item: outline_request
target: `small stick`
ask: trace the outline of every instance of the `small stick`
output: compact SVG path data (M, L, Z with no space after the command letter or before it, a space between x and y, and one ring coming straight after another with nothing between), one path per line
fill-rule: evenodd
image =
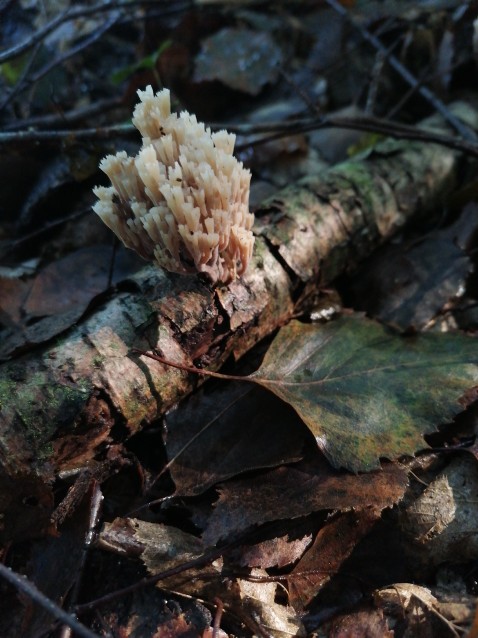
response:
M216 605L216 611L214 619L212 635L212 638L218 638L218 634L223 613L224 607L222 600L217 597L213 601Z
M75 607L76 614L80 614L84 612L89 611L103 604L119 598L125 595L136 591L141 588L149 585L153 585L171 576L177 575L195 567L203 567L212 562L221 556L229 546L217 548L205 554L165 570L152 576L143 578L132 585L119 589L87 603L80 604Z
M365 40L385 55L388 62L397 73L412 87L416 88L420 95L425 98L460 135L466 140L474 142L477 138L476 134L471 129L458 119L432 91L425 86L421 85L420 81L393 55L388 54L386 46L373 34L369 30L355 22L350 16L347 10L336 0L326 0L327 4L357 29Z
M23 593L39 605L57 619L73 629L76 634L82 638L101 638L95 633L94 633L82 624L73 616L64 610L37 589L37 587L25 577L16 573L4 564L0 563L0 576L4 578L18 590Z

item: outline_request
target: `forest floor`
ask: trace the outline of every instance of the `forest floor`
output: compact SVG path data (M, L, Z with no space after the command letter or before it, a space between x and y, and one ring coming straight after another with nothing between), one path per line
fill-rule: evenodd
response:
M478 636L478 462L476 389L478 385L478 170L478 5L454 0L297 0L293 1L216 0L2 0L0 12L0 364L0 636L16 638L84 636L90 638L306 636L341 638ZM234 155L251 173L250 209L255 215L255 251L245 274L229 284L211 282L205 275L168 273L122 246L94 211L93 187L110 183L98 167L102 157L122 151L137 155L142 138L130 120L140 92L148 87L171 90L172 112L189 111L214 131L226 129L236 135Z

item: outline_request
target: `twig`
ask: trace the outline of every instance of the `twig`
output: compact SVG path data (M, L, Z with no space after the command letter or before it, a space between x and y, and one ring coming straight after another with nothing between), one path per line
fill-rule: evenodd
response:
M319 107L315 104L307 92L299 86L296 82L285 70L286 69L279 68L279 73L286 81L296 92L313 116L314 115L319 115L320 111Z
M380 51L378 51L373 66L371 76L371 80L364 111L368 114L372 115L374 111L377 100L377 96L381 80L383 69L387 56ZM388 49L391 53L392 47L396 47L394 42L391 48Z
M75 46L65 52L42 67L33 77L27 78L24 84L28 86L36 83L55 68L85 49L96 41L116 23L119 19L119 15L113 15L106 22L83 39ZM19 88L20 93L26 86Z
M86 37L78 44L46 64L32 76L27 77L36 55L42 43L41 39L34 44L35 52L30 58L13 90L7 95L0 106L0 111L4 109L17 95L33 85L54 69L87 48L96 41L107 31L118 22L129 22L137 18L130 10L123 16L119 10L127 5L128 9L135 5L147 5L151 3L146 0L140 1L132 1L126 3L107 1L90 8L93 12L98 11L116 11L108 20L97 29ZM53 31L62 21L68 21L83 15L88 15L91 11L78 10L77 12L72 10L63 13L59 24L54 20L48 24L53 24ZM182 11L188 7L191 0L186 0L186 5L171 7L167 10L162 9L159 15L166 15ZM152 4L157 6L157 2Z
M468 141L429 130L418 128L380 118L361 116L357 117L335 116L328 116L320 118L307 118L286 122L271 123L266 125L234 124L214 123L210 125L212 130L218 130L226 127L230 132L247 135L278 131L269 136L247 142L236 147L236 151L244 150L252 146L257 146L293 134L304 133L323 128L342 128L372 132L399 139L406 139L439 144L478 157L478 143ZM20 131L0 132L0 144L15 143L58 141L94 138L104 139L117 135L128 135L137 131L132 124L115 124L115 125L91 128L49 131L24 130Z
M418 86L411 86L398 101L387 113L386 116L387 119L391 119L395 117L400 112L403 107L413 95L417 92L418 88L422 85L426 78L426 72L421 74Z
M387 49L383 43L373 34L368 29L357 23L351 18L347 10L336 0L326 0L327 4L348 21L352 26L358 30L364 39L387 57L387 60L394 70L411 86L416 88L418 92L422 95L465 140L472 141L477 139L476 134L468 127L451 113L444 103L429 89L425 86L393 55L387 55Z
M375 109L376 98L380 83L384 65L389 56L392 55L394 50L400 42L400 38L395 38L393 42L387 47L386 52L378 51L373 65L371 81L369 85L368 93L365 107L364 109L366 114L372 116ZM375 35L377 38L383 33L393 26L394 19L388 18L381 27L376 30Z
M87 557L95 537L99 524L103 498L98 481L93 481L92 494L90 505L88 532L84 544L81 557L80 564L78 568L79 577L77 578L69 597L69 607L71 608L77 601L81 583L81 574L83 573ZM64 628L61 634L61 638L70 638L71 634L70 627ZM90 484L92 483L90 478Z
M46 127L55 127L62 126L87 119L99 113L102 114L123 104L123 97L115 97L97 101L95 103L65 112L36 116L19 120L3 125L3 131L15 131Z
M212 638L218 638L218 634L220 627L222 616L224 609L224 604L221 599L217 597L213 599L216 606L216 611L213 624Z
M23 83L28 75L37 56L41 48L41 43L37 43L34 48L27 62L24 67L18 80L16 84L6 96L2 103L0 105L0 111L6 108L6 107L14 98L18 93Z
M42 227L20 237L9 241L0 241L0 257L3 258L20 245L53 229L63 224L78 218L87 213L91 212L89 208L86 208L75 212L55 221L49 223Z
M0 133L0 143L13 143L32 142L55 141L60 141L90 138L108 138L120 134L130 134L136 131L132 124L116 124L110 126L98 127L74 130L76 129L67 130L47 131L24 130Z
M0 53L0 64L18 56L30 49L39 43L48 35L66 21L74 19L78 17L74 11L67 10L53 19L36 32L34 35L20 43Z
M202 567L222 556L225 551L229 546L215 549L194 559L192 559L174 567L165 570L152 576L143 578L132 585L114 591L88 603L84 603L76 606L75 610L78 615L91 610L101 605L133 592L141 588L149 585L153 585L160 581L184 572L196 567Z
M171 7L170 0L103 0L95 5L70 8L58 15L28 38L22 42L7 49L2 53L0 53L0 64L5 62L20 55L33 47L38 43L43 41L47 35L59 28L63 23L92 15L96 13L105 12L122 9L128 9L129 12L133 7L138 6L157 5L162 3L168 9L167 13L179 11L177 7ZM184 8L191 6L191 0L186 0L183 2Z
M438 133L431 130L421 129L390 121L379 118L362 116L363 117L330 116L332 117L325 117L318 121L298 126L295 131L289 130L264 138L236 147L236 151L244 150L252 146L261 145L290 134L302 132L303 133L323 128L341 128L379 133L386 136L398 139L406 139L442 145L478 157L478 142L468 141Z
M81 623L73 616L65 611L41 592L37 588L32 582L28 581L26 577L18 574L0 562L0 576L4 578L17 589L39 605L58 620L70 627L74 630L76 634L82 638L101 638L96 634L91 631Z

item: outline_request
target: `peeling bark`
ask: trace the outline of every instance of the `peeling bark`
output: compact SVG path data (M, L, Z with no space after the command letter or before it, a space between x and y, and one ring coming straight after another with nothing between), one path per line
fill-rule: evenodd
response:
M198 277L182 277L148 266L129 281L129 291L119 292L53 345L47 345L1 366L0 373L0 464L8 476L34 468L42 474L66 468L93 458L108 440L113 424L121 424L132 434L155 419L194 388L199 380L194 376L131 353L131 348L156 349L167 359L187 364L198 363L216 370L231 353L237 358L291 317L299 300L356 264L404 224L432 210L458 183L458 170L463 171L472 162L458 151L419 142L387 141L361 157L342 164L323 173L309 176L279 192L257 211L256 243L253 261L243 279L215 290ZM478 129L478 113L460 104L454 110L468 125ZM425 124L443 129L443 122L436 117Z

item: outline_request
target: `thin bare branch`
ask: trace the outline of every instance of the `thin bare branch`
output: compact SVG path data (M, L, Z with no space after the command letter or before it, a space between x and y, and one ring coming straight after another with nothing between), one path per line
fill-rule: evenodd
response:
M11 122L3 126L3 131L6 132L49 127L60 127L82 121L99 114L103 114L114 108L120 107L123 103L123 99L120 95L112 98L107 98L82 107L65 112L35 116Z
M132 7L153 5L157 7L161 3L169 14L172 11L183 10L192 5L192 0L179 1L180 7L174 5L178 3L173 3L168 0L103 0L95 5L70 8L56 16L31 36L22 42L11 47L0 53L0 64L19 56L33 47L38 43L43 41L48 35L57 29L66 22L93 15L97 13L115 11L123 9L127 9L130 14ZM131 20L135 17L131 15Z
M69 49L56 58L52 60L45 65L31 78L27 78L25 84L30 85L36 83L51 71L91 45L96 41L114 25L119 19L119 14L112 16L108 19L97 29L96 29L75 46Z
M103 24L91 33L78 44L60 55L46 64L33 75L29 77L28 72L23 74L11 92L0 106L1 111L18 95L40 80L55 68L63 64L68 60L87 48L96 41L114 25L119 19L119 15L117 14L112 16ZM27 66L29 71L34 56L32 56ZM34 51L40 46L38 44Z
M34 48L18 79L18 80L14 87L11 88L11 90L6 92L6 96L0 105L0 111L2 111L16 96L23 85L34 63L41 48L41 43L37 43Z
M178 369L182 371L223 380L234 381L249 381L248 377L243 377L235 375L229 375L203 369L178 363L173 362L153 353L152 353L135 349L132 352L138 355L152 359L164 365Z
M379 118L367 117L326 116L317 120L306 122L302 121L293 123L295 128L290 125L285 126L281 131L272 135L248 142L236 147L236 151L244 150L252 146L258 146L291 134L304 133L323 128L342 128L376 133L397 139L405 139L438 144L450 148L461 151L478 158L478 143L438 133L434 131L418 128ZM232 132L239 132L232 126L228 126L228 130ZM0 144L2 139L0 133Z
M95 139L109 138L116 135L129 134L137 131L132 124L116 124L110 126L81 129L76 130L40 131L25 130L0 133L0 144L4 143L41 142L48 141L52 142L56 141L63 142L63 141L88 138Z
M146 586L153 585L165 579L179 574L194 568L203 567L220 557L232 545L230 544L225 547L214 549L200 556L165 570L152 576L146 577L129 586L114 591L88 603L81 604L76 606L76 612L79 614L89 611L113 600L115 600Z
M326 0L327 4L348 21L353 27L359 31L363 38L383 54L392 68L412 87L416 88L419 94L427 100L433 107L465 140L475 141L478 135L461 121L453 115L444 103L429 89L419 81L395 56L390 53L385 45L373 34L365 27L359 24L351 18L347 10L336 0Z
M18 574L0 562L0 576L9 582L19 591L38 604L55 618L74 630L77 635L82 638L100 638L97 634L91 631L81 623L73 616L65 611L41 592L37 588L37 587L24 576Z
M219 130L225 127L231 132L243 135L253 135L263 133L271 133L271 135L254 140L249 140L243 144L236 147L236 151L244 150L252 146L258 146L283 137L300 133L304 133L323 128L343 128L377 133L397 139L406 139L438 144L450 148L461 151L478 158L478 143L438 133L434 131L407 125L380 118L368 117L325 116L316 118L307 118L286 122L271 123L264 125L211 123L211 130ZM127 135L137 132L132 124L115 124L115 125L91 128L50 131L37 131L33 130L11 131L0 133L0 144L36 142L47 141L52 142L81 139L101 139L110 138L116 135Z

